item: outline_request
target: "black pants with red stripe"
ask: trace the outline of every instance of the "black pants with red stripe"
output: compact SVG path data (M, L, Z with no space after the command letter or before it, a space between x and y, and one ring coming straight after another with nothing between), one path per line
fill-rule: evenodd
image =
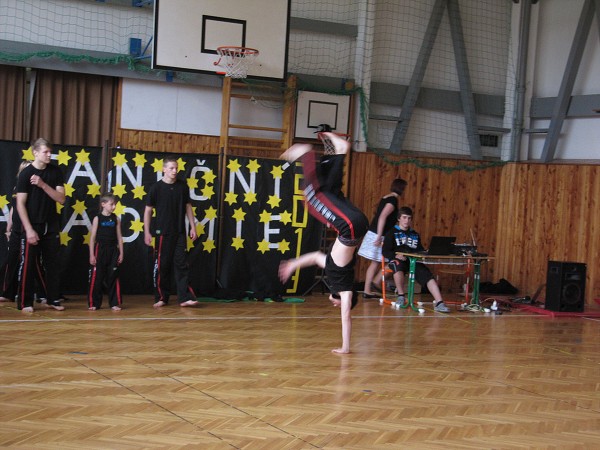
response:
M60 240L58 232L45 232L44 226L34 226L40 239L36 245L32 245L27 242L25 233L22 234L20 244L21 255L18 273L18 300L17 304L19 309L33 306L35 289L35 284L36 276L41 277L45 282L48 303L59 300L60 296L60 264L59 260ZM41 259L45 273L45 277L34 272L41 270L38 263Z
M344 155L324 155L319 163L317 163L315 152L311 151L304 154L301 158L303 164L304 184L304 195L309 208L309 212L318 220L333 227L337 231L340 242L348 246L357 246L367 232L369 224L368 219L363 212L347 200L341 191L343 175Z
M173 235L164 235L156 236L154 253L155 257L153 276L155 291L155 302L161 301L167 304L170 296L173 275L174 273L178 302L182 303L189 300L195 300L196 296L189 285L189 270L187 246L187 239L184 233Z
M90 266L89 279L88 302L88 307L100 308L102 304L104 286L108 295L110 307L118 306L122 306L122 299L119 278L119 268L118 263L119 251L118 247L114 244L107 245L97 241L94 247L94 251L96 262L96 266Z
M18 279L21 256L21 240L23 233L12 230L8 243L7 261L0 270L0 277L2 281L0 296L10 299L15 299L19 285ZM39 298L47 298L44 271L39 258L35 263L35 269L33 272L36 281L35 290Z

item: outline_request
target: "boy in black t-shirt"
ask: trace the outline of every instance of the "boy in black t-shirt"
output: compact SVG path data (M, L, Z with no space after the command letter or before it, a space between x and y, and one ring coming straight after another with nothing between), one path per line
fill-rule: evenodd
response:
M15 301L18 287L18 271L20 264L20 257L21 252L20 245L22 234L22 227L19 215L16 210L16 185L13 192L6 230L6 235L8 242L8 251L6 261L0 270L0 302L11 301ZM43 275L44 271L40 261L36 259L36 268L33 272L36 279L36 291L39 302L47 303L46 287ZM31 161L23 161L20 165L17 174L17 178L23 169L31 164Z
M121 230L121 222L114 212L116 205L116 197L111 194L105 194L100 198L101 212L94 217L89 241L90 257L90 269L88 299L88 310L95 311L101 307L103 294L103 285L106 284L109 297L109 305L113 311L121 311L122 299L118 274L118 266L123 262L123 240Z
M189 236L194 241L197 237L193 212L189 197L189 189L183 181L177 179L178 165L177 160L172 157L165 157L163 164L163 178L153 185L148 192L144 214L144 238L146 245L151 246L153 235L155 238L154 249L155 261L154 266L155 308L159 308L168 304L171 287L171 277L174 272L178 299L180 306L185 307L198 305L196 297L189 284L189 267L187 259L187 243L186 216L189 223ZM156 211L155 218L151 217L154 209Z
M32 146L34 161L20 173L17 182L17 192L16 205L22 227L23 233L21 240L21 259L22 263L19 269L18 307L24 312L33 312L34 274L36 259L41 255L46 275L46 283L48 299L46 306L58 310L65 310L59 301L60 295L60 274L58 256L60 245L59 233L60 227L60 217L57 211L56 203L64 204L65 198L63 175L59 168L51 164L51 149L49 143L44 139L39 138Z

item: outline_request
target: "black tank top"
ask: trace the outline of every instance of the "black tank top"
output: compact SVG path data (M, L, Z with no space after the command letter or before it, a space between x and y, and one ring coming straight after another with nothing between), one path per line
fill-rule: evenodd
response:
M100 212L97 217L98 217L98 226L96 236L96 242L107 245L117 245L117 232L116 234L117 218L114 213L108 216L105 216Z

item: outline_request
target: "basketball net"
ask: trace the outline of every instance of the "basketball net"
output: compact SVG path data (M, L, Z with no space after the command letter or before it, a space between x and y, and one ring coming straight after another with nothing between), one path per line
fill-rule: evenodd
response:
M217 48L217 52L219 55L219 60L213 63L224 69L224 72L217 72L229 77L238 79L247 77L248 69L254 62L259 53L260 52L256 49L246 47L228 46L222 46Z
M334 155L335 153L335 148L333 144L329 138L328 138L324 132L318 132L317 135L319 139L323 144L324 148L324 154L329 155ZM350 135L348 134L344 134L334 133L336 134L340 137L347 141L351 140L350 139Z

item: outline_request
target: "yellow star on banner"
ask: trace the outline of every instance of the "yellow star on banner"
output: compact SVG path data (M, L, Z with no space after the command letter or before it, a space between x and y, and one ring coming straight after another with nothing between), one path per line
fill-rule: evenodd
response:
M152 235L151 242L150 246L153 248L155 248L156 240L157 239L153 236Z
M216 178L216 176L212 170L211 170L204 172L204 174L202 176L206 183L213 183Z
M280 204L281 200L278 196L274 195L270 195L269 198L269 200L267 202L271 207L273 209L277 208Z
M237 159L232 159L228 164L228 169L232 172L238 172L241 166L238 161Z
M114 213L116 215L119 217L123 215L124 214L125 206L119 201L118 201L115 208Z
M243 221L245 217L246 213L240 208L239 208L235 210L232 216L232 218L236 220L237 221Z
M76 200L75 204L73 205L73 209L77 214L81 215L86 210L86 206L84 202L80 200Z
M248 168L251 173L257 173L261 166L260 165L257 161L253 159L248 163L246 167Z
M285 211L280 214L280 222L286 225L292 222L292 217L290 212Z
M84 241L83 239L83 244L85 245L89 245L91 234L91 232L87 231L89 232L84 235L83 234Z
M213 207L211 206L205 210L205 216L207 220L215 219L217 216L217 210Z
M113 157L112 158L113 161L115 166L120 167L124 166L127 162L125 155L119 152L117 152L117 154Z
M205 186L202 190L202 195L208 199L213 198L211 197L215 194L213 186Z
M5 195L0 195L0 209L4 209L10 202L7 200L7 196Z
M187 251L190 251L194 246L194 241L188 236L186 238L186 245Z
M60 244L64 246L68 246L68 244L71 239L71 237L69 237L67 232L61 232L59 233L60 239Z
M180 172L185 171L185 167L186 163L181 157L177 159L178 168L178 172Z
M288 241L284 240L282 240L278 245L278 252L279 250L282 254L290 250L290 244Z
M269 242L265 240L263 240L259 242L257 246L257 250L264 254L265 252L269 251Z
M35 159L33 153L32 148L30 147L27 149L22 150L23 155L22 158L24 160L28 161L32 161Z
M230 205L237 203L237 194L236 194L232 192L227 192L225 195L225 202L229 204Z
M238 250L244 247L244 239L239 237L234 237L233 239L232 237L232 242L231 246Z
M247 204L251 205L255 202L257 201L257 194L254 192L248 192L244 194L244 199Z
M196 232L197 236L200 236L204 234L205 232L205 227L202 223L198 222L195 226L196 228Z
M71 197L75 189L74 189L72 185L68 183L64 183L64 189L66 198L67 197Z
M140 219L136 219L131 221L129 229L133 231L135 234L135 232L142 233L144 230L144 226L143 221L139 220Z
M91 197L95 197L100 195L100 190L101 186L99 184L95 184L95 183L87 186L88 188L87 194L91 196Z
M215 241L213 240L208 240L203 243L203 250L209 253L210 253L216 248L215 245Z
M198 187L198 179L194 178L187 178L186 182L189 189L194 189Z
M136 167L144 167L144 166L146 162L146 158L144 154L136 153L135 157L133 159L134 162Z
M271 220L271 213L267 212L268 211L263 211L259 216L259 221L262 223L269 223Z
M282 168L282 166L274 166L271 171L270 173L271 173L274 179L282 178L282 176L284 172Z
M73 159L72 158L68 153L68 152L63 150L59 150L57 156L57 160L59 165L64 165L68 166L69 159Z
M117 184L112 187L112 191L113 195L120 197L123 197L126 193L125 185L121 184Z
M61 214L62 210L64 207L65 206L57 202L56 203L56 209L58 214Z
M81 149L80 152L76 153L77 159L75 160L81 164L85 164L90 162L89 157L90 153L85 151L85 149Z
M138 199L143 200L146 194L144 186L140 186L142 185L134 187L131 192L133 193L134 199Z
M152 167L156 173L162 172L163 168L163 159L161 159L155 158L153 164L152 162Z

